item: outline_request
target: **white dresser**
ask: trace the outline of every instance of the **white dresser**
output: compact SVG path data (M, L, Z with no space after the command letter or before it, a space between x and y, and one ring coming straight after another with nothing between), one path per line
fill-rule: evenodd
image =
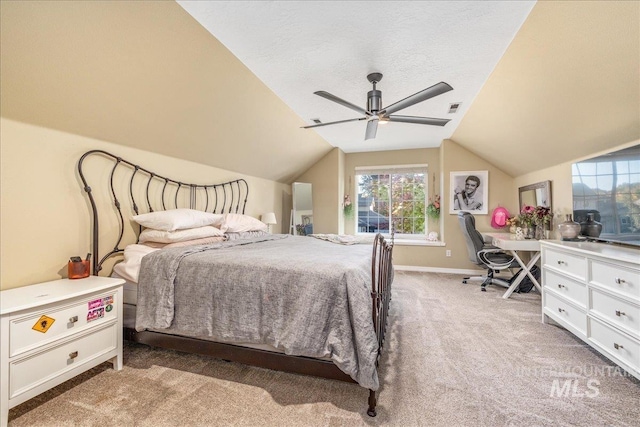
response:
M91 276L87 278L74 280L64 279L8 290L0 292L0 423L3 427L7 425L9 409L103 362L111 360L115 370L122 370L122 305L123 295L122 286L125 280Z
M602 243L551 241L541 241L543 276L542 310L544 323L553 320L579 337L630 374L640 379L640 250Z

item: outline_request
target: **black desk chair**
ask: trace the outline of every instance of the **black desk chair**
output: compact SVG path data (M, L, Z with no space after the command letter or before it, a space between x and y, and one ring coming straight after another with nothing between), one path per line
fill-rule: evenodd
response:
M515 257L494 246L485 243L482 235L476 229L474 216L468 212L460 211L458 214L458 220L467 245L469 259L474 263L487 269L487 274L484 276L464 277L462 283L466 284L469 281L481 281L481 291L486 291L486 286L492 284L503 286L508 288L510 285L510 281L495 277L493 273L498 273L507 269L520 267L515 258Z

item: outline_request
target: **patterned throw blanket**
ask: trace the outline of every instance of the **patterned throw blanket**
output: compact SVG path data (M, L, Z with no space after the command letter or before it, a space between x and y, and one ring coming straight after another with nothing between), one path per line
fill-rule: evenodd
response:
M224 242L210 245L160 250L143 257L139 278L136 326L137 331L148 329L174 334L234 343L268 344L289 354L319 358L328 357L343 371L364 387L375 390L379 387L376 365L378 347L371 317L371 247L367 245L332 245L325 241L300 236L270 235L251 239Z

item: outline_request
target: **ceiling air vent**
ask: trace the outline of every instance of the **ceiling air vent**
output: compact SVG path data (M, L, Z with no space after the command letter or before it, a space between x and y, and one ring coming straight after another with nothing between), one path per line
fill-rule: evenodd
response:
M316 124L320 124L322 123L320 119L318 118L312 118L314 119L310 119Z
M453 103L449 105L451 106L450 107L448 113L452 114L457 112L458 109L461 103Z

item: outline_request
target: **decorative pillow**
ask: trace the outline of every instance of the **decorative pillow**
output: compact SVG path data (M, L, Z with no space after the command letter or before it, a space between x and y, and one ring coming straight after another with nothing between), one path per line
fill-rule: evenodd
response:
M224 215L211 213L190 209L175 209L171 210L152 212L133 216L133 220L144 227L164 231L172 231L206 226L208 225L219 226L222 222Z
M171 231L158 230L149 228L142 231L139 237L139 243L151 242L168 243L173 243L215 236L222 236L225 234L219 229L212 226L205 226L203 227L193 228L181 230Z
M266 231L249 231L245 232L226 232L225 235L229 241L233 240L242 239L247 239L264 236L266 235L270 235L271 234Z
M257 231L268 231L268 225L253 217L246 215L229 213L224 216L224 219L220 227L223 232L234 232Z

